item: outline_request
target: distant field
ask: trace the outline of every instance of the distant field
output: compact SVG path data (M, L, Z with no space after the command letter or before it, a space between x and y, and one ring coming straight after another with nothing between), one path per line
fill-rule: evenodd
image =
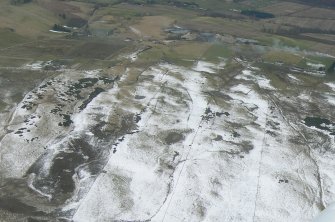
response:
M145 16L136 24L131 27L133 27L137 30L139 31L139 35L142 36L152 37L160 39L164 38L164 34L162 33L165 28L167 28L172 25L174 21L172 18L164 16Z
M52 75L52 73L43 72L26 70L25 72L18 70L6 70L0 69L0 93L2 96L0 102L6 103L10 105L13 103L17 103L21 101L26 93L33 89L38 85L45 79ZM1 111L1 104L0 109Z
M290 25L294 27L301 28L303 28L307 30L315 30L315 32L323 32L321 31L328 32L335 32L335 20L321 19L310 18L304 17L306 18L294 17L280 17L274 20L274 22L278 24Z
M328 34L324 34L310 33L304 33L303 36L311 37L312 38L324 40L335 43L335 35Z
M335 15L334 10L324 8L320 8L312 7L314 8L309 8L305 10L296 12L297 13L292 14L292 16L296 17L300 17L304 18L308 17L309 18L321 19L330 20L335 20Z
M1 37L0 46L0 50L6 48L10 47L16 44L20 44L25 43L31 41L31 39L18 34L14 32L14 31L7 28L8 29L0 29L0 39Z
M266 12L274 14L277 18L271 19L270 23L274 23L278 26L287 26L292 28L288 28L291 32L295 32L299 33L306 32L315 32L313 33L322 32L328 33L331 32L335 32L335 17L333 9L322 8L314 6L299 3L287 2L281 2L276 4L271 5L261 8Z
M111 4L94 5L85 1L72 1L55 3L54 1L46 0L15 6L5 3L0 3L1 20L0 25L0 54L4 59L2 64L12 65L16 63L20 64L31 59L42 60L60 59L69 61L73 64L85 62L89 59L95 59L90 64L103 65L110 60L114 60L116 54L129 52L140 41L153 47L139 56L141 58L146 58L150 61L161 59L177 61L189 66L187 59L196 59L200 54L212 61L217 56L228 57L233 54L230 47L220 43L213 46L211 44L186 41L176 44L162 45L162 41L168 39L168 33L164 32L165 28L170 27L174 24L196 33L209 32L222 35L226 42L234 43L236 37L255 40L261 45L280 48L285 47L297 47L304 50L315 50L333 55L335 54L335 46L327 44L332 40L331 35L323 36L316 33L303 35L296 33L284 37L285 33L276 34L276 31L284 28L289 30L298 27L309 29L313 28L328 31L335 30L334 20L323 18L331 16L332 9L317 8L297 3L264 0L235 2L227 1L204 2L196 0L191 2L199 6L194 8L180 5L176 8L171 2L167 5L159 5L168 3L160 0L154 4L143 4L139 1L132 4L111 2ZM87 25L79 31L86 30L91 36L77 37L70 37L65 34L56 34L48 31L55 24L66 24L72 18L79 18L87 20ZM222 11L234 16L241 16L238 10L245 9L251 9L273 13L277 18L260 20L246 17L237 18L214 17L206 14L202 8L207 8L214 11L222 8ZM306 10L308 18L303 19L297 16L303 15ZM126 39L131 42L122 41ZM316 19L312 16L321 18ZM142 59L141 62L147 63Z
M17 6L11 5L6 1L2 1L0 4L0 28L9 28L13 30L20 35L24 35L26 37L48 37L52 35L49 31L53 24L60 22L59 18L49 11L45 9L36 3L25 4Z
M291 65L296 65L300 63L303 58L301 56L287 52L283 51L271 51L267 53L264 56L265 61L276 62L282 62Z
M125 45L125 43L121 41L116 40L113 42L89 41L80 43L77 47L69 51L66 55L71 58L85 58L100 59L104 59L118 53L120 49L122 49Z
M42 40L40 41L32 42L28 44L22 45L20 45L1 51L0 52L1 55L22 57L30 58L34 58L37 60L46 60L55 58L60 57L65 57L69 54L71 50L77 46L78 46L79 42L75 41L67 40Z
M205 17L197 17L190 20L186 20L178 21L178 25L179 24L188 28L205 32L213 32L223 34L229 34L237 36L246 37L253 37L258 36L261 26L256 25L253 21L242 21L236 20L230 19L232 20L226 20L221 18Z
M294 13L297 13L301 11L304 11L310 8L310 6L296 3L288 2L281 2L274 4L266 6L267 7L262 7L261 10L271 13L277 16L286 16L290 15Z

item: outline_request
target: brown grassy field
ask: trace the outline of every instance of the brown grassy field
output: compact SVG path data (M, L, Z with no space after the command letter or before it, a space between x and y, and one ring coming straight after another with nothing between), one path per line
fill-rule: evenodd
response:
M314 29L322 31L335 31L335 20L322 19L308 18L293 17L289 16L291 17L280 17L274 20L275 23L285 25L290 25L296 27L308 29Z
M189 29L193 32L207 32L218 33L231 38L230 44L234 44L237 37L259 40L260 45L273 46L274 42L279 39L283 43L283 47L298 47L305 50L315 50L335 56L335 46L323 40L331 40L332 36L323 37L312 35L313 39L303 39L303 36L295 35L290 35L289 38L284 38L273 33L264 33L264 25L274 28L299 26L309 28L322 28L326 30L335 30L335 26L332 20L293 17L304 11L309 10L321 15L322 13L329 14L329 9L314 8L301 4L285 2L276 3L260 9L272 13L279 17L264 20L246 19L236 19L205 16L201 11L162 5L135 5L122 3L98 8L93 12L94 4L72 1L56 3L50 0L43 1L39 0L29 4L15 6L5 3L0 3L0 19L0 55L10 64L21 63L26 60L45 60L56 59L71 60L73 64L84 63L94 66L102 66L117 58L116 54L121 52L126 54L138 49L137 45L149 45L153 48L143 54L143 58L140 62L146 63L152 60L165 59L172 61L180 60L182 64L187 64L186 59L195 59L204 54L212 59L213 50L205 51L212 48L211 44L194 41L182 41L163 46L163 40L168 39L168 34L163 30L173 24ZM92 35L78 38L66 37L66 34L56 34L48 31L54 23L63 24L67 21L59 16L59 11L65 11L70 16L79 16L88 21L88 29ZM223 46L222 52L214 52L215 56L230 54ZM274 54L269 58L277 58ZM126 38L132 39L125 43ZM152 40L159 40L157 44ZM13 26L14 30L8 29ZM87 63L88 59L93 62Z
M327 34L310 33L304 33L303 36L311 37L316 39L325 40L330 42L335 43L335 35Z
M59 18L49 11L36 3L26 4L17 6L11 5L6 1L2 1L0 4L0 28L9 28L20 35L27 37L49 37L53 35L49 31L53 24L60 22Z
M172 18L165 16L144 16L138 23L132 26L133 27L140 32L140 36L149 38L152 37L158 39L162 39L165 37L165 33L163 33L163 30L168 27L172 25L174 21Z
M273 14L276 16L285 16L302 11L304 11L312 7L309 7L311 6L296 3L288 2L280 2L275 4L274 4L261 8L262 11L268 12Z
M314 8L309 8L303 11L295 12L297 13L292 14L292 16L297 17L307 18L305 17L312 18L328 20L335 20L335 15L334 10L330 9L323 8L319 8L313 7Z
M275 4L262 8L263 11L268 12L273 14L277 17L268 21L274 23L278 25L284 25L301 28L302 29L318 30L321 32L331 32L335 31L335 12L331 9L314 7L312 6L295 3L289 2L280 2L282 3Z
M92 41L86 41L79 44L78 47L74 48L69 52L68 56L72 58L79 58L104 59L113 55L117 53L121 49L125 46L125 43L121 41L116 40L112 42Z

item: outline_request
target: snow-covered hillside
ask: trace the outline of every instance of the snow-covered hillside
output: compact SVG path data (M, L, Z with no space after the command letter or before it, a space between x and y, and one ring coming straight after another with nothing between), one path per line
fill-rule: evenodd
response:
M145 68L131 67L124 70L111 69L109 76L101 70L86 71L62 70L60 75L46 80L34 90L29 92L4 123L0 146L0 164L1 188L0 201L10 201L9 205L0 205L8 219L16 220L28 217L43 219L56 218L81 222L90 221L224 221L230 222L245 221L309 221L335 199L334 144L335 125L332 113L335 104L330 102L335 96L334 83L322 84L324 92L311 89L301 90L299 77L289 73L285 78L293 80L283 89L272 84L272 80L259 68L243 63L240 70L227 76L220 71L225 69L224 61L216 64L205 61L195 61L194 66L189 68L166 63L162 63ZM7 206L20 206L12 210Z

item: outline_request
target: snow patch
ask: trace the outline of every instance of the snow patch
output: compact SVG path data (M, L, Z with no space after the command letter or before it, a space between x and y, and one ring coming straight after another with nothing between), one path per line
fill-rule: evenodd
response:
M306 64L311 67L315 69L325 68L324 67L326 66L322 64L319 64L307 62Z
M332 91L335 91L335 83L331 82L327 82L329 83L323 83L332 89Z
M70 32L59 31L53 30L49 30L50 32L64 34L64 33L68 33Z
M292 74L288 74L289 78L290 78L295 81L297 82L301 82L301 80L296 77L296 76Z
M129 26L130 30L137 35L141 36L141 31L131 26Z
M203 61L197 61L193 68L194 71L203 72L212 73L216 73L215 69L216 70L225 68L224 67L226 62L222 61L217 65L209 62Z

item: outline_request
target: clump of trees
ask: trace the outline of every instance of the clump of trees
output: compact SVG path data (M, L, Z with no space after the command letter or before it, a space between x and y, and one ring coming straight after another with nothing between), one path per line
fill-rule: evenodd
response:
M65 20L66 18L66 14L64 13L60 13L58 16Z
M72 18L68 18L66 25L71 27L75 27L80 28L86 25L87 25L88 21L80 17L70 17Z
M242 9L241 14L248 16L253 17L260 19L267 19L276 17L274 15L270 13L264 12L253 10L243 10Z
M335 60L329 67L327 70L327 74L328 73L334 74L335 72Z
M191 2L187 2L176 0L168 0L167 3L174 6L182 8L195 8L193 9L199 8L199 5L197 3Z

